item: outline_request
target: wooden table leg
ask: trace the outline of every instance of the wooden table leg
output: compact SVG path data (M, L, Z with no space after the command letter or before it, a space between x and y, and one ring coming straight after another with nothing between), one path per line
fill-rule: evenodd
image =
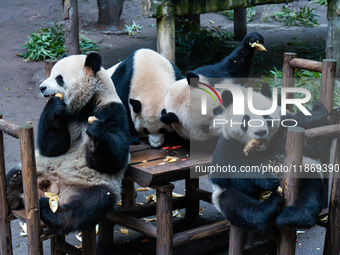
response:
M108 247L112 245L113 243L113 237L114 237L113 233L114 223L104 217L100 222L99 225L98 242L98 246L101 247Z
M67 254L63 252L58 249L57 248L57 244L60 242L65 242L65 236L63 235L55 235L57 236L53 236L50 240L51 244L51 255L63 255Z
M238 227L231 224L230 227L229 246L229 255L240 255L244 254L244 245L245 241L246 233L244 229Z
M96 232L95 227L87 230L83 230L82 233L82 254L85 255L96 255Z
M157 255L173 255L173 227L172 204L172 191L174 188L174 184L166 184L168 185L154 187L152 188L156 189L157 203L156 207L157 229L156 252Z
M125 209L136 206L135 205L135 184L133 181L126 179L124 179L122 183L122 209Z
M190 177L185 179L186 194L187 202L186 212L185 217L187 218L191 218L198 217L199 215L199 200L195 194L195 190L199 188L199 178L190 178Z

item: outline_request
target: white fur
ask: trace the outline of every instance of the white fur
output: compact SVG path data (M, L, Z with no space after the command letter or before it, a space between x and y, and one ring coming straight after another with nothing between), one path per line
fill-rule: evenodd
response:
M163 123L160 121L161 111L165 108L164 101L165 96L171 84L175 83L175 75L174 70L171 64L167 59L156 52L148 49L141 49L136 52L134 56L134 71L131 83L131 87L130 98L141 101L142 109L140 113L134 113L130 104L131 116L137 132L142 133L145 127L150 132L149 136L149 141L152 147L160 147L164 141L164 135L159 133L160 129L163 128L167 129L169 132L173 131L171 126Z
M217 209L217 210L221 212L220 203L220 197L221 193L225 190L223 189L221 189L221 187L217 185L213 184L212 185L213 192L212 195L212 203Z

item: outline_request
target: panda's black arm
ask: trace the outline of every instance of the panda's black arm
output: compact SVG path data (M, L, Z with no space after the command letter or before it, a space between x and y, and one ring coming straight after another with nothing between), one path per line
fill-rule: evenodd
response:
M70 146L70 135L68 129L68 117L65 103L57 97L52 97L48 102L45 107L40 117L38 128L38 136L37 141L39 150L41 154L48 157L52 157L61 155L67 152Z
M86 132L91 139L87 147L87 162L88 166L97 170L98 171L109 174L114 173L126 168L128 163L129 149L129 128L126 111L124 105L120 103L111 103L103 108L98 112L94 114L99 120L94 121L94 123L89 125Z

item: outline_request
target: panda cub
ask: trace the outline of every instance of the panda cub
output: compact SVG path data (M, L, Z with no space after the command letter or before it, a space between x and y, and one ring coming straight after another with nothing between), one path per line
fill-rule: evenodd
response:
M233 115L233 97L229 89L222 92L223 118L230 122L222 126L222 132L214 152L211 166L232 166L237 170L230 173L211 173L210 178L213 188L213 201L215 205L231 223L242 228L253 228L264 231L274 224L280 227L286 225L296 227L309 227L315 225L317 217L322 208L323 184L322 178L317 174L309 179L301 179L301 185L299 195L293 204L281 210L282 198L277 190L280 183L279 178L271 174L251 173L240 173L241 168L245 166L257 166L269 164L269 160L276 156L285 154L286 134L287 128L283 127L280 122L273 120L290 119L295 120L299 126L307 129L330 124L329 118L334 115L338 118L338 109L333 110L330 115L320 102L315 102L311 111L312 116L306 116L302 114L288 114L281 119L279 106L273 114L261 116L253 114L246 106L243 115ZM317 163L324 159L330 146L330 140L325 140L317 144L313 144L304 148L304 154L303 163L311 162ZM268 85L264 84L261 94L253 92L253 104L255 109L264 110L270 109L272 105L271 93ZM245 151L245 147L250 139L255 139L260 142L250 151ZM259 198L263 191L273 191L269 198L261 202ZM247 92L246 88L241 88L246 98ZM231 121L238 124L230 125ZM259 125L260 121L264 125Z
M248 33L240 45L229 55L220 62L213 65L207 65L196 69L187 73L186 79L179 80L170 87L165 97L165 108L162 112L161 121L166 124L171 124L175 131L183 138L192 141L204 141L214 137L218 137L220 131L212 127L212 120L214 116L212 110L215 107L214 100L207 100L207 114L202 116L200 104L202 96L207 96L205 91L209 91L218 101L216 93L220 96L220 92L217 90L213 92L215 84L231 84L236 83L235 79L240 78L248 78L256 50L266 50L263 46L264 40L260 33Z
M113 72L112 79L115 85L117 92L126 108L129 118L131 138L130 143L133 144L139 143L139 139L133 134L137 132L148 135L148 139L151 146L156 148L161 146L164 141L164 134L174 131L171 126L160 121L161 114L161 110L165 108L164 103L165 96L169 88L176 80L181 79L181 74L177 67L165 58L153 50L147 49L139 49L133 53L120 63L109 69L109 72Z
M40 85L41 94L48 100L39 119L36 158L40 211L42 221L49 227L62 234L93 227L108 210L113 207L120 195L121 182L128 164L129 155L128 122L125 108L117 94L111 79L101 65L101 58L97 53L92 53L87 56L83 55L66 56L56 63L51 72L51 76ZM22 187L21 170L13 169L7 175L7 193L11 209L18 209L23 206L22 199ZM58 209L53 213L49 205L49 198L44 196L46 191L59 196ZM87 120L94 115L91 121ZM17 194L15 198L12 194Z

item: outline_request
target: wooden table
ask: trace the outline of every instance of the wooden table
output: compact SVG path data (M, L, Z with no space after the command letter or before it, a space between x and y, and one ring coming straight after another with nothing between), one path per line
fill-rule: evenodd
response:
M112 229L113 223L126 227L144 234L150 237L156 238L156 254L161 255L169 255L173 254L173 247L185 244L191 241L206 237L220 234L229 231L229 223L225 221L210 224L178 233L173 234L173 219L172 210L183 208L186 209L185 217L191 218L199 216L199 200L211 202L211 193L199 188L199 178L190 178L190 167L198 164L203 165L209 164L211 160L211 156L200 156L190 157L188 149L180 148L171 150L157 149L152 148L144 142L140 145L131 146L131 156L129 173L123 182L123 208L120 212L114 211L109 212L106 218L100 223L99 241L99 245L110 245L113 241L113 234ZM156 203L149 204L145 204L141 206L135 207L135 193L134 182L143 187L151 187L156 190ZM186 193L184 197L172 198L172 192L174 188L174 184L170 183L171 181L185 180L185 187ZM156 215L156 226L141 219L139 219L151 215ZM166 156L175 156L180 159L173 163L163 161Z

